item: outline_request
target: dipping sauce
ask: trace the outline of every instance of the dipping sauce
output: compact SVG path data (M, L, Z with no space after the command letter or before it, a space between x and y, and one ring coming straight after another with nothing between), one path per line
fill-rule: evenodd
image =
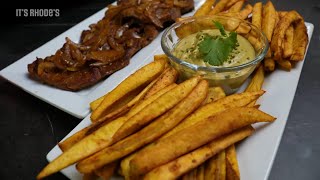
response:
M264 57L269 47L267 39L259 28L245 21L236 18L219 16L205 16L198 17L190 18L177 22L165 31L162 37L161 45L165 53L169 58L170 65L179 72L179 80L184 80L195 76L199 76L208 81L210 87L221 86L227 95L236 92L240 88ZM251 29L247 34L242 32L238 34L236 30L236 25L240 23ZM248 39L249 35L254 35L255 42ZM260 43L259 47L257 48L252 42Z
M203 56L199 50L199 44L204 40L205 36L209 36L215 38L216 38L222 35L218 29L211 29L207 30L203 30L193 34L187 36L181 39L176 45L173 50L172 54L180 59L188 62L194 64L201 66L214 67L230 67L240 65L252 61L256 56L254 47L251 44L247 39L240 35L237 35L237 47L235 47L229 55L227 60L220 65L216 66L212 65L205 61Z

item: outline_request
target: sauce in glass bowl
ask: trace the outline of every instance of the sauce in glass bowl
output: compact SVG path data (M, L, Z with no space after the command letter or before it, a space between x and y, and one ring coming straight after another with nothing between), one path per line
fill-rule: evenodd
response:
M208 81L211 87L216 86L222 87L227 94L231 94L237 91L264 57L269 47L269 43L265 35L257 27L246 21L236 18L214 15L216 16L190 17L178 22L166 29L162 36L161 45L164 52L168 57L170 63L179 73L179 79L182 80L195 76L201 76ZM245 27L249 31L244 32L236 31L239 26ZM219 26L216 22L220 24Z
M218 29L213 29L209 30L203 30L193 34L187 36L180 40L174 48L172 52L175 56L186 61L200 66L215 67L230 67L235 66L246 63L253 60L256 56L254 48L248 40L242 36L238 34L237 37L237 47L232 51L227 60L223 62L223 64L215 66L210 64L204 60L199 50L199 44L203 41L205 36L211 36L212 38L216 38L221 35Z

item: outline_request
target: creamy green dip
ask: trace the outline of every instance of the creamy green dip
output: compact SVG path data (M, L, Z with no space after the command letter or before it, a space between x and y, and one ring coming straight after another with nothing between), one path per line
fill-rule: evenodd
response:
M214 37L220 36L220 31L217 29L212 29L210 30L203 30L193 34L187 36L179 41L173 50L173 55L185 61L198 65L203 66L211 67L213 66L206 62L205 63L202 57L198 46L201 41L203 41L204 37L207 35ZM238 46L236 47L228 57L228 58L220 67L228 67L235 66L246 63L253 60L255 57L255 51L253 47L249 41L241 35L237 35Z

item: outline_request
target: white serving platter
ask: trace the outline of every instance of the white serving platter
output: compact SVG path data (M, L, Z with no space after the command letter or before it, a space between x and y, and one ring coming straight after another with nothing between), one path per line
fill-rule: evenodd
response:
M266 124L262 123L254 125L256 132L251 136L237 145L237 154L241 175L241 179L248 180L267 180L272 167L273 162L285 127L298 83L302 68L305 60L301 62L298 62L294 68L289 72L277 70L265 78L263 88L267 92L259 99L258 104L261 104L260 109L278 118L275 122ZM75 168L75 166L71 166L61 171L65 176L73 180L77 180L82 178L82 176ZM64 139L65 139L81 129L87 126L91 123L89 114L85 119L78 124ZM55 146L47 155L48 162L50 162L62 153L59 147ZM310 40L312 36L314 27L312 23L306 23L308 35ZM246 82L239 91L241 91L245 88L247 83ZM123 179L119 177L115 177L111 180ZM153 52L156 53L161 53L161 49Z
M142 66L153 60L153 55L161 49L160 44L161 34L150 44L132 57L129 65L113 74L104 80L89 88L77 92L73 92L59 89L51 86L40 83L28 77L27 65L33 62L38 57L45 57L54 54L58 49L62 47L66 37L69 37L73 42L78 42L82 31L88 28L90 24L95 23L102 19L107 8L104 8L98 12L71 28L27 55L0 71L0 76L1 76L30 94L74 116L80 119L85 118L90 112L89 103L94 100L115 88L123 80Z
M53 53L62 46L65 41L65 37L69 37L73 41L77 42L83 29L87 29L89 25L98 21L104 16L105 8L55 38L9 66L1 71L0 75L9 81L38 98L78 118L84 118L64 139L90 124L89 113L89 102L112 90L129 75L142 66L152 61L154 55L163 53L160 46L160 42L161 34L149 45L137 53L131 60L128 66L118 71L103 81L88 89L77 92L71 92L62 90L45 85L28 78L27 65L32 62L38 57L44 57ZM294 97L303 65L304 61L296 64L290 73L284 71L278 70L266 77L263 89L267 91L264 96L257 102L261 105L260 109L278 118L275 122L267 125L261 123L254 126L257 130L254 134L242 142L237 146L237 150L240 170L241 174L241 179L250 180L267 180L281 139ZM67 177L75 180L82 179L82 175L77 172L73 165L61 171ZM51 161L61 154L59 147L55 146L47 155L48 161ZM309 41L311 39L314 27L311 23L306 23L308 31ZM200 0L195 2L196 10L205 0ZM184 16L191 16L192 12L191 13ZM115 177L113 180L120 179Z

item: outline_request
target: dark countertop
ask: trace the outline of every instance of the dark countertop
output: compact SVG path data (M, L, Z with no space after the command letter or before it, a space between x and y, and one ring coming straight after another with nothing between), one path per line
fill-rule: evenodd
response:
M0 163L0 179L35 179L36 174L47 164L46 153L81 121L38 99L0 78L0 112L1 116L0 127L0 151L2 163ZM270 175L269 180L281 180L285 179L296 180L306 179L311 180L320 180L319 162L320 156L320 130L319 112L320 102L320 80L319 76L320 62L320 43L319 36L320 2L316 0L272 0L278 10L286 10L295 9L302 14L306 21L314 24L315 28L294 100L285 130ZM73 5L60 7L60 17L56 18L32 19L15 19L15 23L1 28L0 39L0 69L4 68L53 38L106 6L109 1L97 0L88 1L83 0ZM66 179L62 174L58 173L49 177L48 179Z

